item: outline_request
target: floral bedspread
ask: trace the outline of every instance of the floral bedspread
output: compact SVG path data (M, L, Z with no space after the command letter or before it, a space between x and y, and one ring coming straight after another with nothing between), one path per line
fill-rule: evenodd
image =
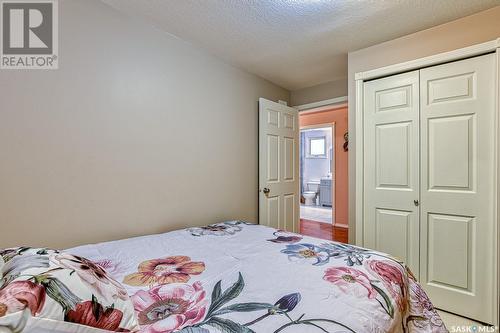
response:
M448 332L428 298L407 267L396 259L385 254L340 243L322 240L238 221L231 221L200 228L191 228L167 233L71 248L67 252L88 258L107 270L111 276L124 285L132 299L143 333L170 332L194 333L227 332L292 333L319 332Z

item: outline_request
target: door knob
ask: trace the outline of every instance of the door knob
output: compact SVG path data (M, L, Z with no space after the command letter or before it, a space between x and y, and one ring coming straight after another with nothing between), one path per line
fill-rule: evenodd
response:
M415 200L413 201L415 206L419 206L419 200Z
M263 191L264 194L267 195L270 193L270 189L268 188L264 188Z

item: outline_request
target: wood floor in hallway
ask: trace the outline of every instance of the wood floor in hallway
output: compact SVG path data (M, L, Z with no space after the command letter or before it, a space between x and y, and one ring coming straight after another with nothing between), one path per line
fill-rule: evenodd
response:
M349 242L348 241L348 229L343 227L332 227L331 223L326 223L309 220L304 219L300 219L300 233L304 235L310 236L327 240L333 240L345 243Z

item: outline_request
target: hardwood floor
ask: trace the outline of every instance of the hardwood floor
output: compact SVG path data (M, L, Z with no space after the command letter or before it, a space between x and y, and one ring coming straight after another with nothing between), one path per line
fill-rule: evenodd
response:
M323 239L328 240L333 240L345 243L349 242L348 241L348 229L345 227L340 227L338 226L332 227L332 225L328 223L317 222L312 220L300 219L300 233L304 235Z
M348 227L346 226L335 225L333 228L334 230L333 235L334 240L337 241L344 243L348 243Z
M331 224L313 221L312 220L300 219L300 233L304 235L320 238L322 239L333 240L333 229Z

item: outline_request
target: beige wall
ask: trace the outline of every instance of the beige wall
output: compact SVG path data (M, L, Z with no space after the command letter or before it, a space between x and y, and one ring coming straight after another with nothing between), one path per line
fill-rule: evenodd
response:
M317 85L299 90L291 91L290 96L291 105L296 106L316 102L330 99L334 98L347 96L348 89L347 88L347 78L336 80Z
M258 155L258 97L289 100L289 92L264 80L230 66L176 38L137 22L96 0L59 0L60 52L60 69L52 71L0 71L0 247L26 245L61 247L166 231L190 225L200 225L233 218L255 221L257 217Z
M355 222L354 218L355 206L355 172L356 164L355 155L355 128L356 124L355 115L355 88L354 73L359 72L403 62L484 42L500 37L500 5L486 11L406 36L354 52L348 54L348 68L349 130L350 147L349 156L349 240L353 243L355 235Z

